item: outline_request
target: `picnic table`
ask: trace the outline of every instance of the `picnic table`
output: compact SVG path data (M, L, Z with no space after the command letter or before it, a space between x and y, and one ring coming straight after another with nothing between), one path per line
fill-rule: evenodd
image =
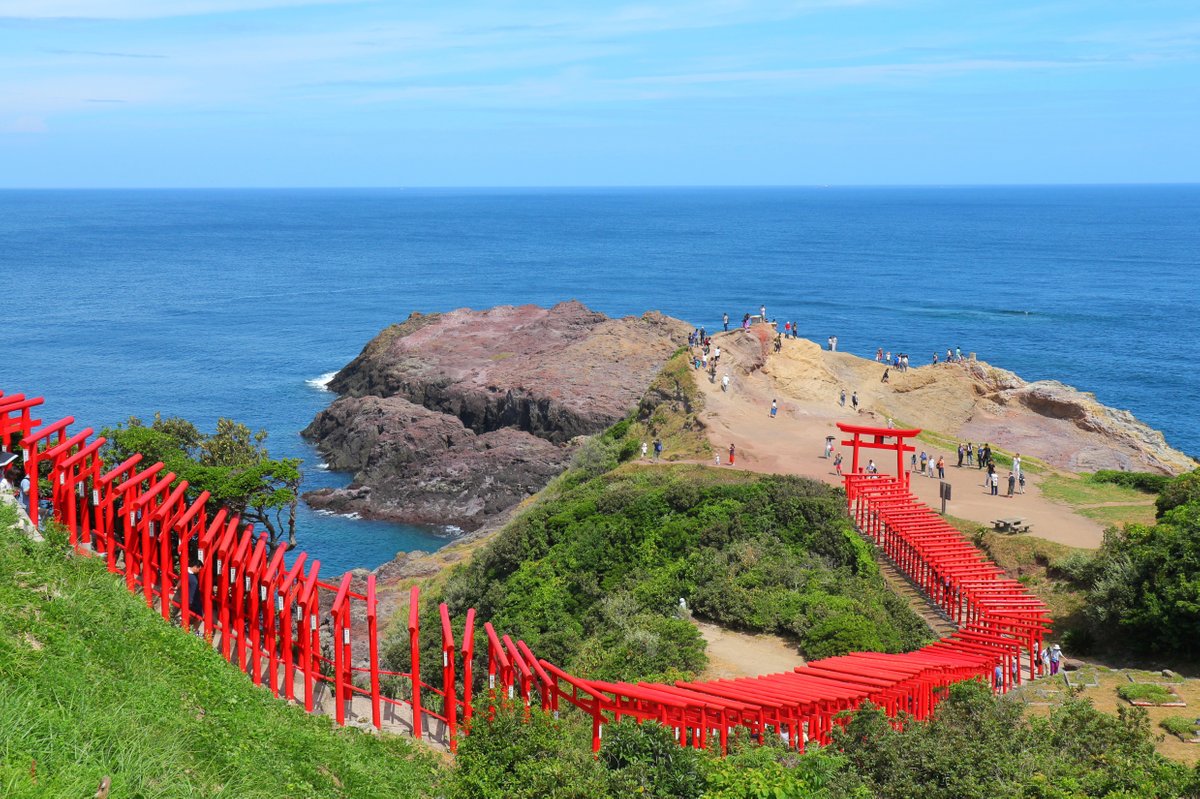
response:
M1031 525L1027 524L1023 518L1018 517L993 520L994 530L1003 533L1024 533L1029 532Z

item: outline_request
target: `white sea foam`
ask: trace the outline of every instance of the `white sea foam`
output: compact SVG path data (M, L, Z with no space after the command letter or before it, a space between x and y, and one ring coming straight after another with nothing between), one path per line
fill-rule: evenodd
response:
M332 371L321 375L319 377L306 380L306 384L316 389L324 391L328 391L328 385L336 375L337 371Z

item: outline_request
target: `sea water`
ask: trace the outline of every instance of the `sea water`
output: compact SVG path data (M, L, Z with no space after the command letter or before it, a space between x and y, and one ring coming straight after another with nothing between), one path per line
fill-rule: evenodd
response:
M335 397L324 386L382 327L420 311L578 299L612 316L656 309L714 330L726 311L734 322L765 304L772 318L797 321L801 334L820 342L837 334L840 349L871 357L877 348L909 353L915 365L956 346L1031 380L1051 377L1076 386L1164 431L1171 445L1200 454L1193 332L1200 327L1200 186L1111 187L483 190L0 191L0 265L5 303L0 389L44 395L46 420L69 414L94 428L156 413L183 416L208 429L223 415L269 431L272 455L303 458L306 489L344 485L350 476L329 471L298 432ZM402 550L437 548L454 532L316 514L304 507L299 518L299 544L326 565L322 573L378 565Z

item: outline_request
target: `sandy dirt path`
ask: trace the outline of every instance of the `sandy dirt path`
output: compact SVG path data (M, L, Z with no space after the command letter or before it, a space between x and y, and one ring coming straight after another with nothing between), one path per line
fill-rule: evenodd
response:
M857 412L839 405L837 385L817 386L829 399L799 398L784 388L769 374L770 359L780 355L768 355L768 368L747 374L734 346L724 346L718 377L714 383L697 371L697 381L707 400L702 416L714 451L720 454L721 465L727 469L729 443L737 445L735 467L765 473L796 474L840 485L831 461L822 457L826 435L842 436L835 425L839 421L885 426L887 419L864 407ZM932 450L929 445L917 440L916 447L947 457L946 479L953 487L953 498L946 509L949 514L991 526L994 519L1020 517L1031 526L1031 535L1075 547L1098 548L1102 542L1103 526L1063 505L1043 498L1039 489L1040 476L1027 471L1026 493L1009 498L1005 495L1007 470L1000 470L1001 496L994 497L982 487L984 473L974 468L956 468L956 453ZM938 480L914 474L911 483L916 496L932 507L939 508ZM893 454L881 450L876 462L881 472L895 474ZM850 448L835 444L834 454L842 451L845 469L850 469ZM741 333L728 333L713 338L719 346ZM728 392L722 391L720 376L728 372L731 378ZM777 418L769 416L772 398L780 403ZM783 357L790 347L800 347L800 341L783 341ZM848 398L855 389L866 395L863 387L844 385ZM832 357L840 359L854 357L838 353ZM920 419L905 421L920 425Z
M754 635L733 631L710 623L693 620L706 642L707 666L700 678L704 680L728 679L738 677L787 672L806 662L795 647L780 637L764 634Z

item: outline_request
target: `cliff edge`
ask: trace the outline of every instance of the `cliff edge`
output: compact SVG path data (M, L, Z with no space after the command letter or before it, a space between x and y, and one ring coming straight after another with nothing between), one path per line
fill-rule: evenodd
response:
M656 312L614 320L572 300L547 309L531 305L410 316L405 322L385 328L328 385L340 397L304 430L333 469L355 473L348 488L308 493L304 498L314 507L403 522L455 525L472 531L534 493L565 468L578 436L596 434L625 416L637 404L647 386L675 350L686 343L690 326Z

